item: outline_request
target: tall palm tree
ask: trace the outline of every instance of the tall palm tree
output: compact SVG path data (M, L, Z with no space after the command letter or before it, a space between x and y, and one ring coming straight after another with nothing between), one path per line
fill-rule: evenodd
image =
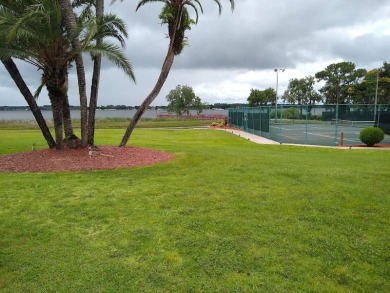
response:
M77 52L75 56L76 69L77 73L80 103L80 109L81 131L81 138L82 146L87 146L88 130L87 126L88 121L87 106L87 100L86 87L85 72L81 49L80 41L78 37L74 37L70 40L73 47ZM76 30L76 19L70 0L60 0L61 6L62 15L65 25L67 31L69 35L73 35Z
M90 97L89 105L88 122L88 145L92 146L94 145L95 125L95 116L97 105L99 84L100 82L101 60L101 55L99 54L93 57L93 61L94 61L92 77ZM104 15L104 0L96 0L95 9L95 16L97 20L102 18ZM102 40L102 37L98 37L96 40L97 44L101 44Z
M94 26L89 28L95 33L94 37L97 47L102 46L104 37L113 37L120 41L123 48L125 44L122 35L127 37L127 33L124 22L114 15L104 15L104 0L74 0L72 6L78 8L85 7L77 19L69 0L61 0L61 6L68 33L71 34L76 28L77 20L81 25L85 22L92 22ZM83 144L94 145L95 123L95 116L96 112L101 66L101 53L90 54L93 60L93 69L89 107L88 112L87 110L85 73L81 53L76 58L76 64L79 88L81 111L81 120L85 122L87 116L87 122L82 129L82 133L87 133L87 137L82 136ZM75 38L72 44L75 48L80 48L80 41ZM131 73L130 77L135 83L135 76ZM95 11L94 16L91 11L91 7L95 7Z
M145 4L152 2L163 2L164 4L162 11L159 16L163 24L167 24L170 42L166 56L158 79L154 87L134 115L126 130L126 131L119 146L125 146L130 138L131 134L145 111L157 96L161 89L167 78L174 60L175 55L179 55L182 51L186 43L185 31L190 29L192 24L196 24L198 21L198 8L203 14L203 9L200 0L140 0L136 8L136 11ZM196 16L195 20L191 18L187 9L188 6L194 9ZM219 15L222 11L222 6L219 0L212 0L218 5L219 11ZM235 4L234 0L229 0L233 11ZM114 3L116 0L112 0Z
M95 42L97 30L92 20L82 24L78 23L72 33L65 33L59 0L0 0L0 59L5 60L12 57L20 59L32 64L42 71L42 86L46 86L52 107L56 141L56 148L63 149L63 131L64 105L67 105L68 75L68 68L80 52L88 52L92 54L101 54L122 69L130 78L134 79L133 71L130 64L124 55L121 47L104 41L99 44ZM103 35L115 36L120 34L114 27L107 25ZM80 40L80 47L76 48L72 47L72 42L75 38Z

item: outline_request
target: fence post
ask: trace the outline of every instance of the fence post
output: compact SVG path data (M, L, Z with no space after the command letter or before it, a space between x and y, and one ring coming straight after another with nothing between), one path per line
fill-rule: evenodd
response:
M336 104L336 110L335 117L336 115L335 122L336 120L335 127L335 135L334 139L335 143L335 146L337 146L338 134L338 116L339 106L340 105Z
M282 143L282 130L283 114L283 105L280 105L280 109L281 113L279 121L279 133L280 139L279 137L279 142ZM278 115L277 111L276 110L276 115Z
M379 127L380 125L380 119L381 109L381 105L378 105L377 114L377 115L374 126Z
M307 140L308 130L308 105L306 105L306 121L305 125L306 123L305 132L305 144L308 144ZM302 105L301 106L302 108Z

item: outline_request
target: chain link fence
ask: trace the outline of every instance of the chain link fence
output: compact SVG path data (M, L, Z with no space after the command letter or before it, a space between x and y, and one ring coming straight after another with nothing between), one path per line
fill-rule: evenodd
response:
M282 143L318 145L328 146L343 145L355 145L362 144L359 138L360 131L364 128L369 127L379 127L385 131L385 138L381 143L390 144L390 105L279 105L276 106L266 106L249 108L230 108L228 112L230 124L247 132L251 133Z

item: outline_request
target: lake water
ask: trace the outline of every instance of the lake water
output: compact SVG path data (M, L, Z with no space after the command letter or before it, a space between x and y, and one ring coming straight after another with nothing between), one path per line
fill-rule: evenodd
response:
M96 118L132 118L136 111L135 109L133 110L96 110ZM27 110L25 111L19 110L21 111L0 111L0 120L34 120L34 117L31 111ZM158 114L168 113L164 110L147 110L142 117L145 118L157 118ZM225 110L204 110L201 114L218 114L227 115L229 111ZM76 110L71 110L71 117L75 119L80 119L80 111ZM52 119L52 111L41 111L45 119ZM192 114L196 114L196 110L190 113Z

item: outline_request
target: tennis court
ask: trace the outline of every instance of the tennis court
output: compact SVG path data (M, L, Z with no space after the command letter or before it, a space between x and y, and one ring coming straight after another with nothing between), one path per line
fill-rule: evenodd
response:
M366 127L372 127L375 123L368 124L368 123L345 124L337 125L331 123L315 124L270 124L270 139L284 143L320 145L326 145L330 146L339 145L351 145L360 144L359 135L361 130ZM387 139L390 143L390 138L388 135Z
M344 146L362 144L359 138L360 133L363 128L369 127L378 126L385 130L386 134L382 143L390 143L390 131L386 131L390 129L390 105L381 105L375 115L371 105L361 105L348 108L346 112L344 104L343 111L336 109L337 105L317 106L315 110L316 115L313 120L313 105L309 110L307 106L295 107L300 119L290 118L283 118L283 113L287 108L291 112L291 107L283 107L279 105L278 112L278 117L275 118L275 111L274 107L241 108L229 109L229 123L247 132L262 136L281 143L331 146L340 145Z

